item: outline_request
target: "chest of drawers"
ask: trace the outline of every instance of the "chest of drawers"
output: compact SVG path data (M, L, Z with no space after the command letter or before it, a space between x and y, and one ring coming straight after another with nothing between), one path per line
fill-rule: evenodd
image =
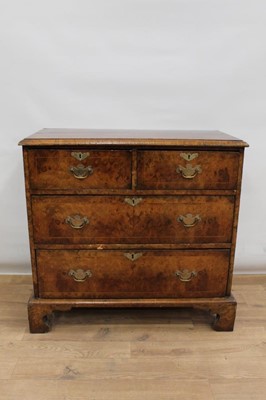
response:
M244 149L247 143L218 131L132 131L45 129L19 142L23 147L26 193L34 292L28 303L29 326L32 333L48 332L51 323L53 312L70 310L75 307L186 307L199 308L210 312L213 316L213 326L215 330L228 331L233 330L237 303L231 293Z

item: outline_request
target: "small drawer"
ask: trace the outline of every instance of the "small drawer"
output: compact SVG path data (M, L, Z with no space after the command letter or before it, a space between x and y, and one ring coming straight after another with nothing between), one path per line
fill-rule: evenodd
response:
M201 250L153 251L141 250L133 252L111 251L63 250L38 250L37 255L37 264L39 283L39 296L45 298L175 298L216 297L225 295L229 262L229 250Z
M34 225L34 241L38 243L79 244L102 243L226 243L231 242L234 206L234 196L151 196L135 197L113 196L32 196L32 209Z
M189 151L185 150L181 151L167 151L138 151L138 163L137 186L140 189L217 189L236 189L238 177L239 152L215 151Z
M131 151L107 150L103 150L71 149L67 150L47 149L28 150L29 173L30 185L32 189L46 190L65 190L98 189L126 189L131 188Z

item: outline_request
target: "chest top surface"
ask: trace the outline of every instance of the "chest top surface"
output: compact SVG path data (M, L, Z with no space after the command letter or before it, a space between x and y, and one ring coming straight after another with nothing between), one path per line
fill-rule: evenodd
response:
M19 144L25 146L36 146L81 145L96 145L141 146L189 146L248 147L247 143L235 137L216 130L139 130L117 129L108 130L106 129L51 129L45 128L22 140Z

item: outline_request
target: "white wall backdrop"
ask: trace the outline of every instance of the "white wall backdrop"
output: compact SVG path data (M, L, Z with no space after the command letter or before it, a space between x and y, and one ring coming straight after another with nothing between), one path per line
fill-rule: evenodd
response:
M46 0L0 0L0 140L0 273L30 273L21 150L16 143L22 138L44 127L178 129L219 129L248 141L251 146L246 153L236 261L236 272L266 272L266 98L266 0Z

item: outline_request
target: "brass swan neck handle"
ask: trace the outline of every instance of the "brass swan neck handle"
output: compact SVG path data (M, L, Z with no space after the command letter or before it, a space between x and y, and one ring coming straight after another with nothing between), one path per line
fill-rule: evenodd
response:
M188 228L191 227L195 226L197 224L201 221L201 216L198 214L194 216L191 214L189 213L185 215L179 215L181 216L177 217L177 221L182 223L184 227Z
M77 270L71 269L68 274L69 276L73 278L73 280L80 283L85 282L88 278L92 277L92 273L90 270L76 269Z
M80 229L84 228L88 223L89 225L89 219L85 216L84 216L77 214L78 215L73 215L69 216L65 219L65 223L67 223L71 228L76 229Z
M188 282L192 280L192 278L197 276L197 272L195 271L191 271L187 269L183 269L185 270L177 270L175 273L175 274L179 279L182 282Z
M85 179L89 176L93 174L93 170L92 166L85 166L82 164L80 164L76 166L71 166L69 170L76 179Z

